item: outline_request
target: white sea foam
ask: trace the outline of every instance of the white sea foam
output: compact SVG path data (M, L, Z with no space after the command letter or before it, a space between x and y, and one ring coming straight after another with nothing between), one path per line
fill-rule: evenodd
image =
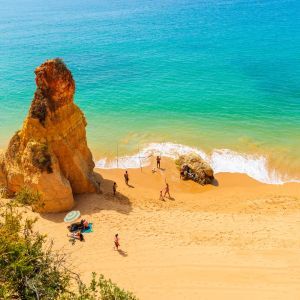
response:
M275 170L269 168L267 158L263 156L238 153L227 149L214 149L211 154L207 154L202 150L184 145L171 143L151 143L139 152L131 156L124 156L117 159L111 160L104 158L96 162L96 167L102 169L113 169L117 168L126 169L144 167L150 165L150 157L158 155L174 159L180 155L181 155L193 152L199 155L211 165L215 173L227 172L232 173L240 173L245 174L261 182L271 184L282 184L286 182L300 182L300 179L289 179Z

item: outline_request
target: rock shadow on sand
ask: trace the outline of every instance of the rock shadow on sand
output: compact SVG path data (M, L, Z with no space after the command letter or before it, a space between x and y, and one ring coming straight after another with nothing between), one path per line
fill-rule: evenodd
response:
M103 210L113 210L119 213L124 214L129 214L132 210L132 204L128 197L119 192L114 196L112 192L112 188L114 181L105 179L101 176L101 186L102 193L98 194L82 194L74 196L75 200L75 204L72 210L79 210L82 216L87 215L91 215L95 213L99 212ZM39 217L58 223L64 223L64 218L67 212L63 213L41 213Z

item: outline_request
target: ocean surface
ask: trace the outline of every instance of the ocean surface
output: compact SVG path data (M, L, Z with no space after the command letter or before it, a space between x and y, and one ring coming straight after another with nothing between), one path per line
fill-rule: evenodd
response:
M86 115L88 123L88 142L99 167L117 167L114 157L118 156L121 167L127 168L135 166L141 161L145 165L150 154L162 154L173 157L180 153L196 151L210 161L218 172L240 172L264 182L277 183L300 179L300 1L276 0L252 1L223 0L190 1L124 0L83 0L46 1L28 0L0 1L0 148L5 148L12 134L22 126L35 90L34 69L48 58L62 57L71 70L76 82L76 102Z

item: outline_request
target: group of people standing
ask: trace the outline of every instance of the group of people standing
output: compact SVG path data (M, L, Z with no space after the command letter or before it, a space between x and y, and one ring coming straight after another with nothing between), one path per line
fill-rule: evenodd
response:
M164 189L160 190L160 194L159 198L160 200L164 200L165 197L168 196L168 198L171 198L170 193L169 183L168 185L167 181ZM129 175L127 169L124 174L124 177L125 183L128 187L129 185ZM157 169L161 169L161 156L157 156L156 159L156 165ZM115 181L113 184L112 190L113 188L113 195L115 196L117 192L117 185ZM152 171L153 173L153 170Z
M129 185L129 175L127 169L124 174L124 177L125 183L128 187ZM162 157L158 156L156 158L156 164L158 169L162 168L161 167L160 162L161 162L161 158ZM113 188L113 195L115 196L117 191L117 187L118 187L116 182L114 182L113 185L112 190ZM165 195L168 194L169 194L169 192L168 183L167 186L165 190Z

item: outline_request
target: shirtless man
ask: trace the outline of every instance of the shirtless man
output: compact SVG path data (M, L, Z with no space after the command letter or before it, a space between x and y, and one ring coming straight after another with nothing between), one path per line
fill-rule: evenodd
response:
M168 198L171 198L169 190L169 185L170 184L166 183L165 191L164 194L164 198L168 193Z
M126 169L126 173L125 171L124 177L126 185L128 185L129 179L128 171Z
M159 156L158 155L156 159L157 165L157 169L160 169L160 165L161 157Z

